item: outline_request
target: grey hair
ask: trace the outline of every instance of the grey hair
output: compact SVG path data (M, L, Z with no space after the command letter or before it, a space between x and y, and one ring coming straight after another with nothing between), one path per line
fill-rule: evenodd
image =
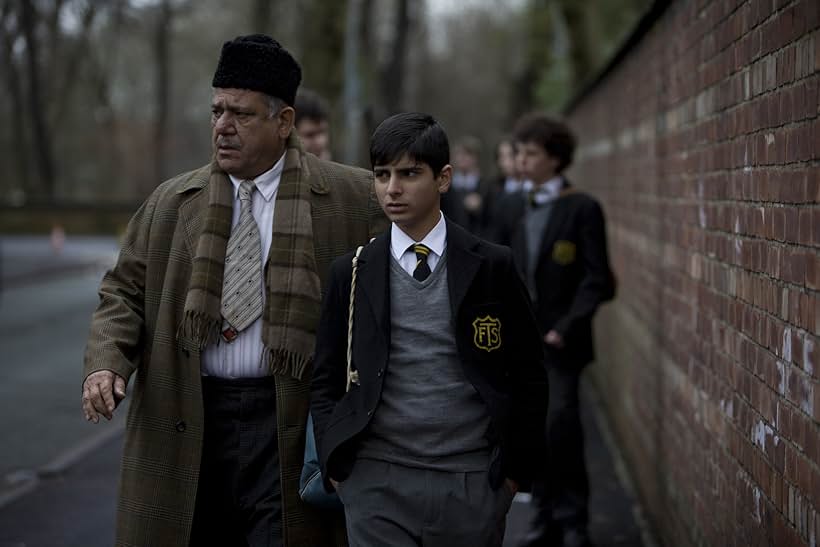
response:
M287 105L283 100L273 96L265 94L267 99L269 107L269 113L268 117L273 118Z
M274 118L287 104L281 99L268 94L263 93L267 101L269 109L268 118ZM212 95L216 93L216 88L212 88Z

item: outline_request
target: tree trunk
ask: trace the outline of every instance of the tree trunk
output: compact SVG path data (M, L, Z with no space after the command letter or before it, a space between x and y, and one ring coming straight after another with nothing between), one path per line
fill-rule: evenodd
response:
M4 76L11 99L11 106L10 110L11 120L9 135L9 141L12 145L13 155L17 168L17 176L24 191L27 195L32 192L29 165L28 137L23 118L25 110L23 95L21 88L22 82L20 73L13 55L13 44L14 40L10 30L6 27L6 17L11 10L9 1L3 3L2 15L0 13L0 32L2 32L2 55L4 71Z
M54 102L56 106L53 111L52 126L62 128L65 116L71 104L72 93L79 80L78 76L81 64L88 55L89 36L91 32L91 28L97 13L97 3L89 2L83 14L80 30L68 56L60 61L55 60L56 64L52 65L50 72L56 75L61 64L64 66L62 78L55 76L55 80L61 82L60 87L52 87Z
M391 115L401 110L402 104L402 95L404 91L407 42L410 23L408 0L398 0L396 6L396 12L394 28L392 54L380 79L381 83L383 102L386 115Z
M154 140L155 176L154 180L146 190L152 190L155 185L165 180L167 172L167 152L168 140L170 92L170 35L172 15L171 0L163 0L158 11L158 18L155 33L154 51L155 55L156 77L155 89L156 93L156 107L155 136Z
M38 60L38 44L35 34L35 30L37 15L31 0L21 0L21 23L26 46L26 59L29 102L28 101L30 119L33 130L34 151L41 187L47 197L51 199L55 198L55 165L52 142L52 136L48 128L45 115L46 109L43 99L43 92L39 75Z
M569 36L569 50L572 78L571 86L574 90L578 89L590 75L592 71L593 61L590 49L590 42L586 26L587 22L584 11L586 8L584 3L580 3L573 0L561 1L561 9Z
M252 7L251 14L251 27L254 31L254 32L266 34L270 33L271 16L276 3L272 0L255 0Z
M343 98L345 117L345 147L342 162L356 165L361 158L362 120L361 77L359 70L360 43L361 33L362 0L348 0L347 6L344 54L344 79Z

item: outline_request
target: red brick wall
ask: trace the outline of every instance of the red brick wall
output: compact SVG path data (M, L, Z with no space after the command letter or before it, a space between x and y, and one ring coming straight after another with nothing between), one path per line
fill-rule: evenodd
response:
M820 230L818 87L820 76L820 0L776 1L678 1L673 1L645 34L568 115L583 144L569 177L602 200L607 215L611 256L620 283L617 301L602 308L596 321L598 361L589 371L605 402L614 429L645 508L665 545L817 545L820 541Z

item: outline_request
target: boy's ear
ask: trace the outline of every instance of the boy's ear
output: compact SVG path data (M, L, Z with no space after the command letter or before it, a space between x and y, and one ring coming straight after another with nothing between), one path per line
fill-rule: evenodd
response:
M436 179L438 183L438 190L440 194L446 193L449 189L451 184L452 178L453 169L451 165L447 163L441 170L437 176Z

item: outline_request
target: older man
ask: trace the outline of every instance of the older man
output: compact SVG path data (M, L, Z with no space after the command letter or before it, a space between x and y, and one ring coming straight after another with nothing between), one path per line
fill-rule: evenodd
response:
M214 160L208 165L165 182L145 202L130 222L117 264L103 279L85 356L82 410L95 424L101 415L110 419L132 375L134 381L123 460L117 527L117 545L326 545L334 542L330 516L303 504L296 493L302 461L315 330L320 311L321 288L332 260L387 227L372 190L372 178L369 172L326 162L303 152L293 130L295 94L301 79L301 67L279 43L265 35L252 35L225 42L213 81L212 117Z

